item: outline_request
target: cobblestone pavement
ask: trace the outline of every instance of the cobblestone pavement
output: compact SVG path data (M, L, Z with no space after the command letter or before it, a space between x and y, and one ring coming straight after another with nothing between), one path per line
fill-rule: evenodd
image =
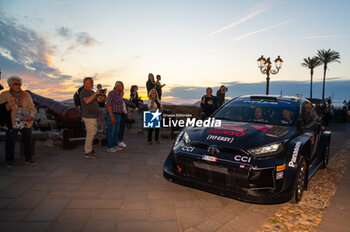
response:
M162 165L171 147L172 141L163 139L160 145L150 146L146 144L146 138L140 135L128 134L126 140L128 146L122 153L105 153L106 147L95 147L98 154L98 159L84 159L82 147L72 150L62 150L37 144L37 166L24 166L22 157L16 157L17 167L7 168L3 158L3 144L0 144L0 231L134 231L185 231L197 232L216 231L220 232L231 231L235 232L250 231L256 231L282 209L282 215L290 205L287 203L275 205L264 205L250 204L167 182L162 176ZM319 198L323 191L318 185L313 183L322 177L331 182L335 187L337 182L333 177L337 175L337 169L330 177L331 170L326 170L314 177L307 195L315 191L315 195L305 196L305 198L316 202L318 207L322 207L328 204ZM319 214L316 209L309 207L310 215ZM304 217L304 209L298 213L292 215L296 217ZM336 141L335 147L339 147L340 142ZM338 153L344 151L338 148ZM325 195L332 195L331 191ZM301 209L296 206L295 211Z
M23 164L23 157L16 157L17 166L10 168L6 167L3 157L0 161L0 231L120 231L241 231L256 231L281 205L266 206L250 204L171 183L165 180L162 175L162 165L171 147L172 141L163 139L161 144L150 146L146 143L146 138L139 135L128 134L126 140L128 147L121 153L105 153L106 147L94 147L98 154L98 159L84 159L82 148L71 150L62 150L37 144L37 166L27 166Z
M308 186L308 191L305 191L303 198L298 204L287 204L280 209L271 217L268 220L258 231L316 231L316 230L324 215L335 193L337 187L346 170L350 160L350 143L349 143L334 155L330 161L327 169L318 171L312 179Z
M327 169L322 170L318 170L309 183L307 192L305 190L303 198L298 204L292 204L288 203L277 211L258 231L316 231L327 209L331 202L337 187L348 167L350 160L350 142L346 134L348 131L348 125L334 125L333 128L335 130L333 137L332 148L337 151L331 156Z

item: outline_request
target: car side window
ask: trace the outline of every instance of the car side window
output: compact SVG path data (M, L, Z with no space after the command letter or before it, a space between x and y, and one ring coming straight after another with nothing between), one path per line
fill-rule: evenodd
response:
M311 104L307 102L303 104L302 111L302 115L304 122L305 126L306 125L310 124L314 119L315 117L315 112Z

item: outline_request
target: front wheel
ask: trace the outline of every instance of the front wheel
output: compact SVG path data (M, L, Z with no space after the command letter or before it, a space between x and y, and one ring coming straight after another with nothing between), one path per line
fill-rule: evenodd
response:
M299 202L301 199L305 188L305 184L307 172L306 160L305 159L302 155L299 160L298 165L297 172L294 184L293 195L293 196L290 202L295 204Z

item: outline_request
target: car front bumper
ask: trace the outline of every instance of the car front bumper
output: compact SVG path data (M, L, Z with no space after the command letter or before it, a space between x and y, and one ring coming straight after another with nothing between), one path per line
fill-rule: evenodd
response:
M221 170L210 171L201 169L200 171L186 170L187 174L180 174L177 168L178 164L174 162L173 152L171 152L168 156L164 164L163 173L164 178L175 183L199 189L243 201L261 204L273 204L285 202L292 198L292 188L285 188L287 179L280 180L278 190L276 189L276 180L268 181L263 181L258 179L254 182L241 181L237 181L238 179L233 180L227 173L217 173ZM266 174L270 170L266 170L265 174L261 178L267 179ZM188 172L196 172L196 175L188 174ZM242 171L239 175L245 174ZM274 176L274 171L270 174ZM185 166L180 168L186 168ZM285 189L282 192L281 189Z

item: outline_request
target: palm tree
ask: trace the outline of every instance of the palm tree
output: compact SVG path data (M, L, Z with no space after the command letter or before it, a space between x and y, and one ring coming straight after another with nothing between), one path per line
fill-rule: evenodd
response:
M333 61L340 63L340 57L339 53L335 51L330 49L326 50L322 49L323 50L318 50L317 55L321 62L323 63L324 67L323 87L322 96L322 100L324 100L325 85L325 81L327 68L328 63L335 62Z
M310 98L312 98L312 88L314 68L320 65L321 65L322 62L320 60L317 56L315 56L311 58L310 57L306 58L304 58L304 62L300 64L302 65L302 66L310 69L311 78L310 87Z

